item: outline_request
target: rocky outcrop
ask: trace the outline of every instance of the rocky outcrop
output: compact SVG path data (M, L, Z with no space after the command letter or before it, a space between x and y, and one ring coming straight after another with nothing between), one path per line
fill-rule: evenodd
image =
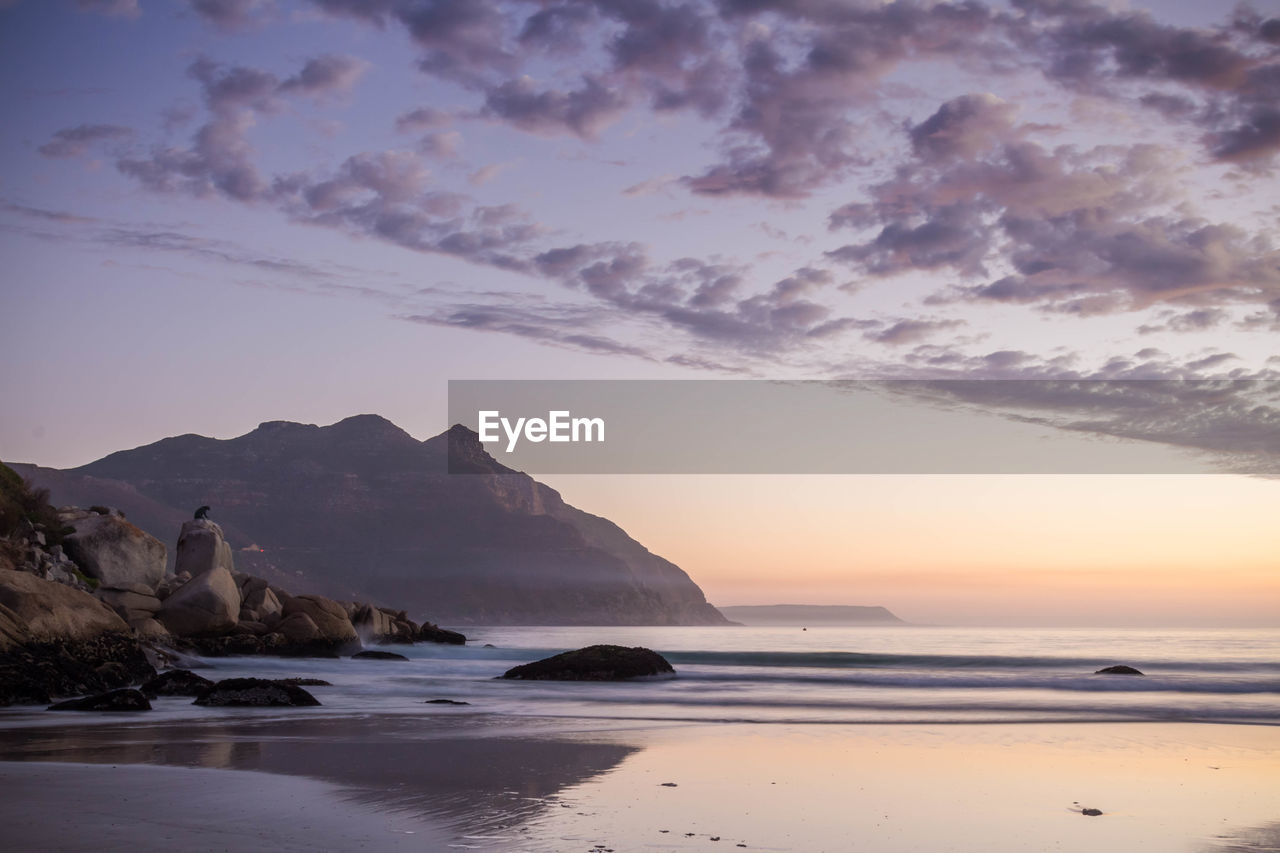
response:
M1133 675L1140 676L1145 674L1137 669L1126 665L1115 665L1106 667L1095 672L1094 674L1121 675Z
M254 678L237 678L220 681L203 692L195 701L196 705L219 707L238 706L260 707L269 706L291 706L295 707L320 706L320 702L306 690L296 685L278 681Z
M161 541L138 528L117 514L100 514L89 510L60 515L65 523L74 528L75 532L64 539L64 550L84 574L97 580L103 588L130 589L137 585L152 592L164 576L167 550Z
M613 645L594 645L512 668L502 675L503 679L579 681L611 681L670 674L675 672L669 663L658 653L642 647L625 647Z
M556 491L491 459L474 433L460 427L421 442L381 417L363 414L326 427L280 422L266 423L247 435L223 441L188 434L112 455L74 471L58 472L23 467L22 473L62 494L86 494L76 483L116 484L112 496L135 496L125 509L132 518L156 518L156 533L168 540L173 516L156 513L156 503L188 516L193 507L213 503L239 569L276 581L303 577L306 589L335 598L384 602L445 624L726 624L697 586L678 566L652 553L612 522L569 506ZM451 451L474 475L448 474Z
M183 696L198 697L205 691L214 686L214 682L188 670L174 669L162 673L144 683L139 690L148 698L152 699L162 696Z
M220 565L194 577L166 598L159 613L159 621L174 635L213 635L225 633L233 628L238 620L241 605L239 589L229 571Z
M126 688L111 691L101 694L63 701L49 706L48 710L57 711L138 711L151 710L151 706L146 696L138 690Z
M19 703L49 703L54 697L80 695L123 687L155 675L142 648L123 621L109 607L83 591L18 571L0 571L0 705Z
M183 524L178 540L175 564L175 573L188 572L195 577L219 567L223 568L230 572L234 570L232 551L230 545L226 541L222 528L216 523L205 518L188 520Z
M363 650L350 656L354 659L386 660L395 661L408 661L409 657L396 653L378 650Z

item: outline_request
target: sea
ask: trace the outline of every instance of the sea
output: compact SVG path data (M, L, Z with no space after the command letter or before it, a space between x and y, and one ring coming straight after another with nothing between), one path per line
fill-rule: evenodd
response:
M878 627L483 627L467 629L466 646L426 644L379 647L408 656L408 661L250 657L191 659L184 662L211 679L246 676L320 678L334 686L311 688L328 714L455 714L635 721L783 723L787 724L1092 722L1097 721L1242 723L1280 726L1280 629L1148 630ZM499 678L510 667L597 642L651 648L669 659L677 675L617 683L516 681ZM57 716L15 709L0 710L0 725L52 724ZM201 718L212 710L165 700L150 717ZM1098 670L1118 663L1138 668L1143 676L1094 674Z

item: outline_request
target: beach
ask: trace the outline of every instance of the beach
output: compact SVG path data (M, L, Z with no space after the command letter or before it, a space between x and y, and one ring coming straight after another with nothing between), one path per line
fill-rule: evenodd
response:
M664 850L753 849L775 851L1224 851L1265 850L1280 816L1275 784L1280 772L1280 728L1192 724L868 725L813 726L733 724L600 725L597 720L541 722L454 717L442 725L421 726L402 718L256 721L250 713L213 726L142 728L127 724L46 727L4 740L2 817L12 850L470 849L515 851Z
M411 646L409 662L232 658L203 661L206 675L321 676L334 686L310 688L323 704L316 708L208 710L181 698L159 698L150 713L59 715L28 707L0 712L0 807L6 827L26 827L19 849L258 849L266 838L281 849L466 849L544 853L579 850L960 851L1261 851L1275 848L1280 809L1280 731L1270 633L1250 635L1136 634L1104 640L1151 672L1140 678L1073 675L1100 639L1092 633L858 629L799 632L750 629L527 629L478 631L502 648ZM616 684L495 682L509 661L534 658L545 643L574 644L605 634L665 647L680 673L673 679ZM832 647L872 649L854 658Z

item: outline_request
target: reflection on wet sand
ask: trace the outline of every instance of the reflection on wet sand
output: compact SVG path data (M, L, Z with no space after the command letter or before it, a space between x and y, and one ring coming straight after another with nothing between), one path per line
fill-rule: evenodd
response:
M1221 841L1205 847L1205 853L1272 853L1280 850L1280 821L1273 823L1251 827L1224 834Z
M0 730L0 760L162 765L244 770L312 777L344 786L353 800L381 808L441 818L456 827L476 831L521 825L555 804L559 791L612 770L640 747L592 741L568 735L544 736L490 732L478 736L446 721L398 717L301 718L260 720L245 718L141 726L134 724Z

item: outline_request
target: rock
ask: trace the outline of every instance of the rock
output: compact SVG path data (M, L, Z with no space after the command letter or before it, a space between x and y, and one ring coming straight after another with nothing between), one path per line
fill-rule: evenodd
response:
M214 682L186 669L173 669L162 673L143 684L140 689L145 696L152 699L162 696L184 696L197 697L205 690L213 686Z
M466 643L466 637L461 633L441 628L431 623L424 623L419 630L417 639L421 641L462 645Z
M68 700L51 705L47 710L58 711L134 711L151 710L151 706L145 695L138 690L127 688L77 699Z
M230 546L225 540L221 526L207 519L194 519L183 523L177 546L175 569L177 573L188 572L195 577L219 567L224 568L229 572L234 570L232 551Z
M108 588L100 588L94 593L97 598L110 606L125 619L129 619L128 613L144 613L153 614L161 611L162 603L159 598L149 592L144 595L134 591Z
M336 645L358 644L359 638L344 608L336 601L316 595L290 596L283 604L283 612L286 622L291 615L300 614L308 616L319 631L321 639Z
M254 585L252 582L242 587L242 609L252 615L254 621L264 621L267 616L283 614L283 607L279 599L263 580L261 586Z
M92 639L106 632L128 633L128 626L110 607L87 593L21 572L3 571L0 575L0 605L8 608L21 627L20 631L25 641L78 641Z
M289 677L291 678L278 679L281 683L299 686L333 686L330 682L318 678L302 677Z
M229 571L219 565L195 577L164 600L159 619L171 633L180 636L214 635L228 631L237 624L240 608L240 594Z
M1085 808L1081 810L1081 814L1087 816L1101 816L1104 814L1101 810L1094 808Z
M372 650L366 650L355 653L351 657L354 659L366 659L383 660L406 661L410 660L406 656L391 652Z
M1135 668L1125 665L1115 665L1106 667L1095 672L1094 674L1123 675L1136 675L1140 676L1144 674Z
M364 643L381 642L393 634L393 621L391 617L379 609L367 604L355 603L350 612L350 620Z
M70 523L76 531L63 541L66 552L84 574L100 581L102 586L120 588L135 584L154 590L164 576L167 550L163 543L118 516L93 514Z
M608 681L675 673L674 669L661 655L643 647L628 648L614 645L595 645L512 668L500 677L505 679L595 681Z
M425 700L424 704L436 704L456 706L470 706L469 702L447 699L434 699L430 700Z
M249 620L242 619L237 625L236 630L242 633L246 632L255 636L261 636L269 633L269 629L265 623Z
M269 583L264 579L246 574L240 584L243 599L248 599L250 594L260 589L264 590L269 588Z
M181 640L180 647L205 657L222 657L230 655L258 655L268 651L263 639L249 632L230 634L215 636L187 637Z
M170 637L168 630L156 619L148 617L130 619L128 623L130 628L137 637L144 640L167 641Z
M195 701L196 705L217 707L242 706L258 707L273 706L290 706L294 707L317 706L322 704L308 692L299 686L278 681L254 678L237 678L220 681L204 691Z
M275 630L291 643L308 643L321 641L321 633L313 620L304 613L295 613L282 619L277 626Z
M118 616L88 593L16 571L0 571L0 706L21 703L47 703L57 696L80 695L124 687L155 674L143 649Z

